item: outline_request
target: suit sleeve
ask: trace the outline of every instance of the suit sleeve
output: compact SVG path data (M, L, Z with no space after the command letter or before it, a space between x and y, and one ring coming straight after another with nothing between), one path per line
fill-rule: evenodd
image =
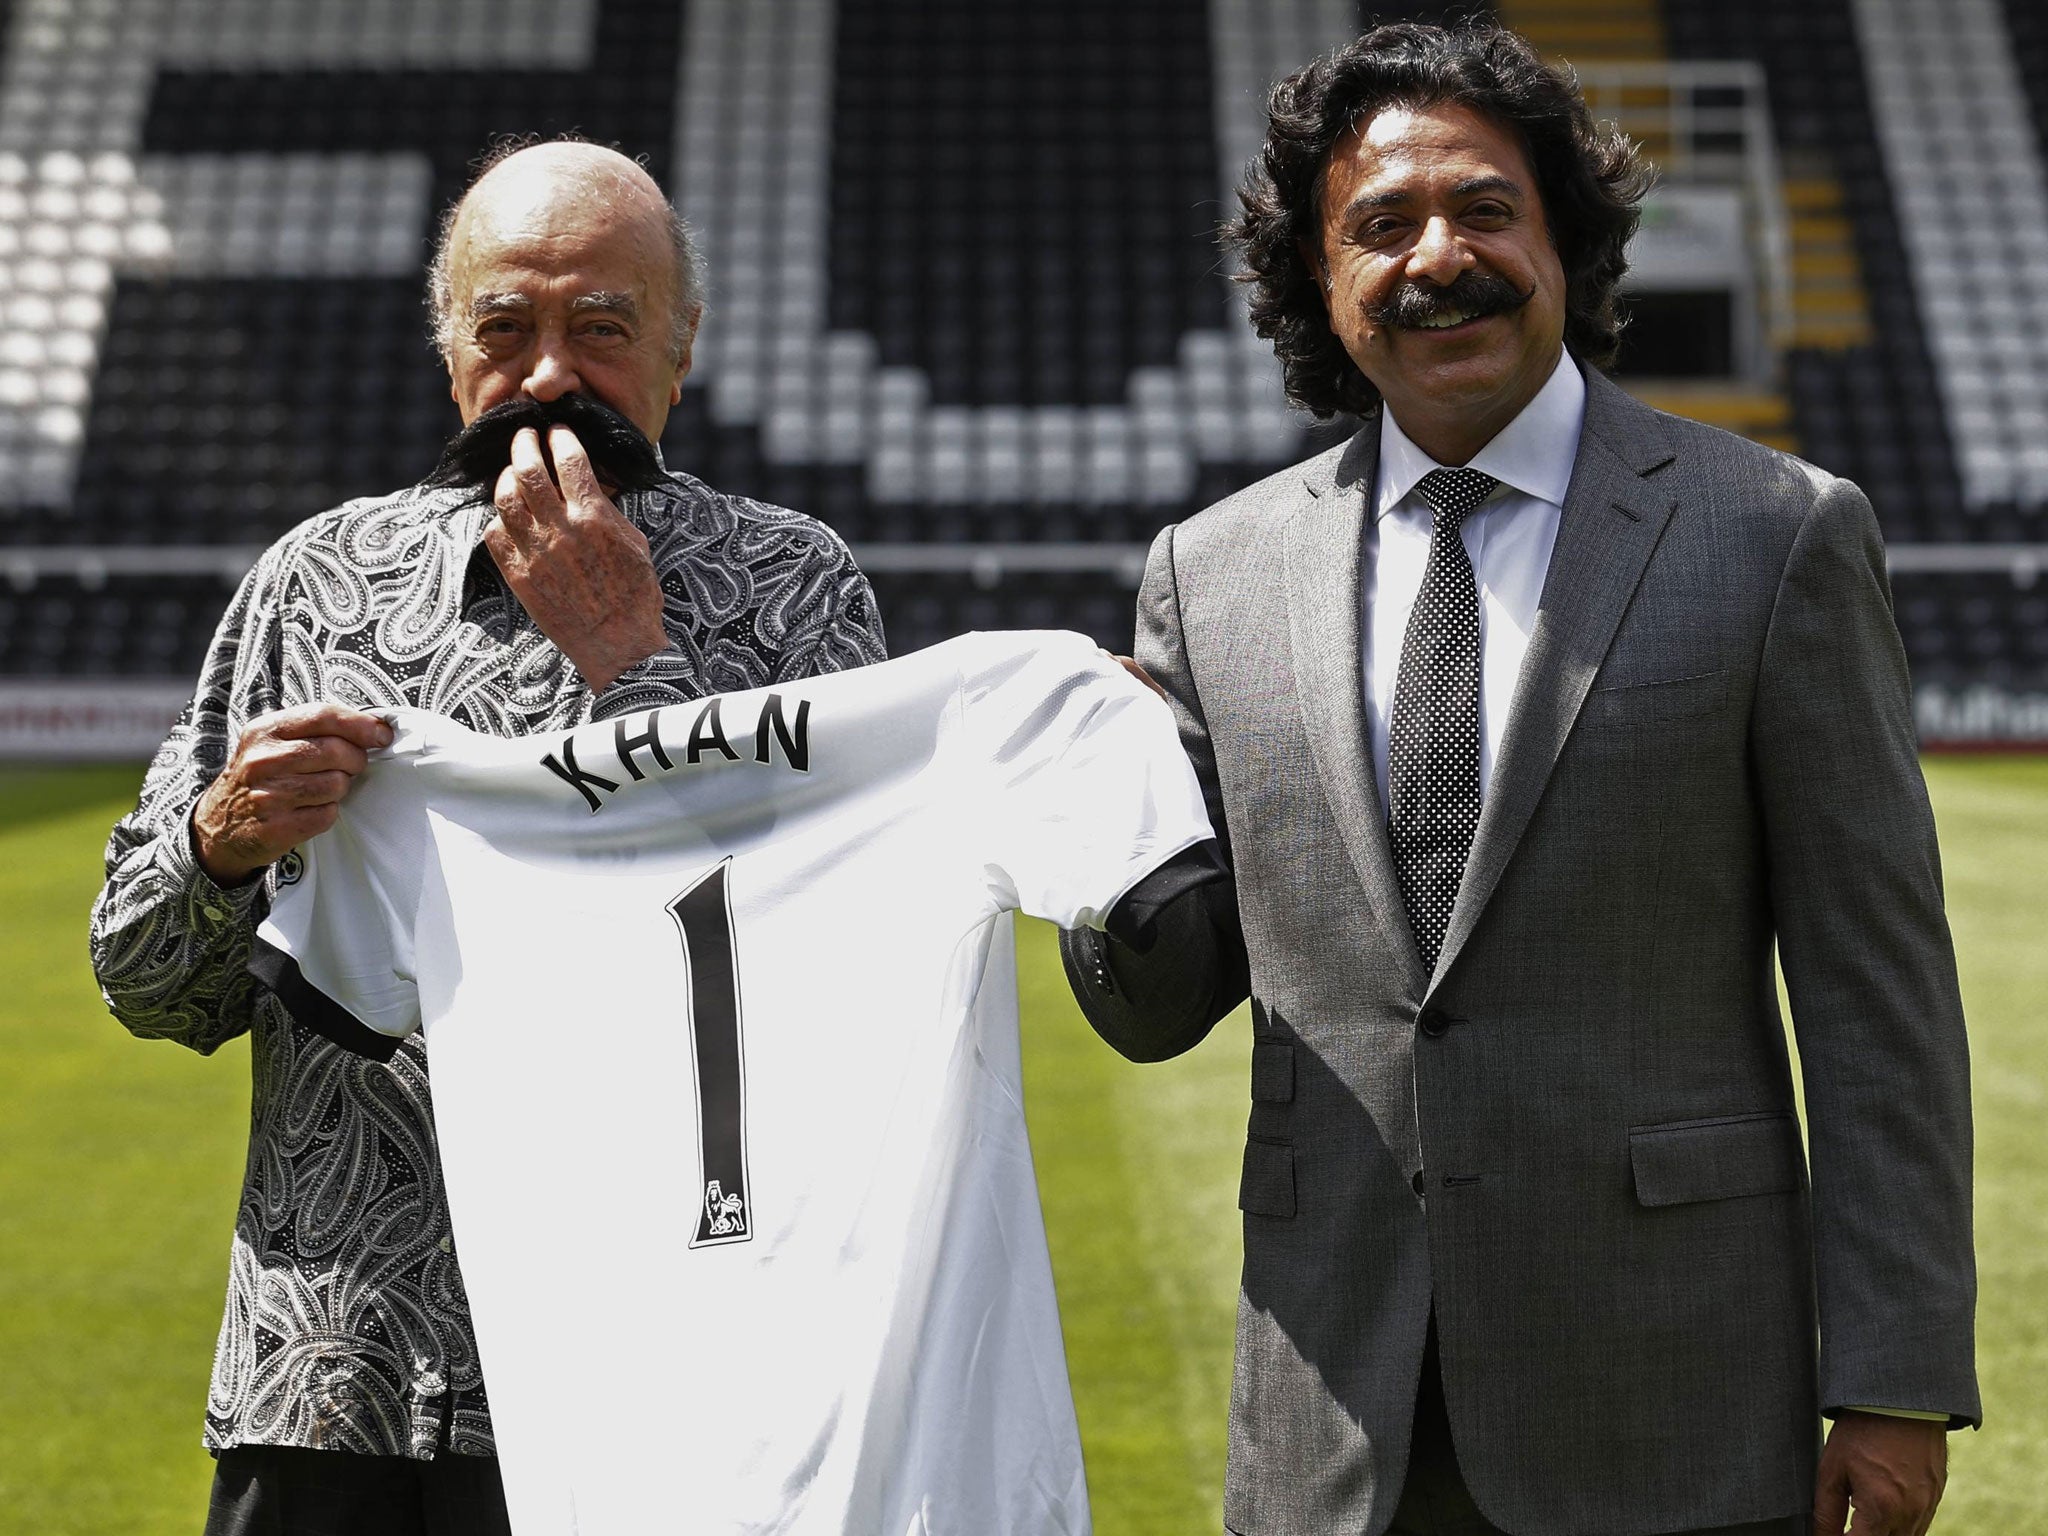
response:
M1129 912L1112 912L1107 933L1079 929L1061 935L1062 959L1072 991L1089 1022L1111 1046L1134 1061L1162 1060L1189 1050L1249 994L1248 968L1230 869L1229 843L1212 745L1183 641L1175 554L1176 528L1168 527L1154 540L1138 599L1135 657L1166 692L1180 741L1201 785L1223 877L1162 870L1159 879L1172 885L1156 893L1141 886L1125 898L1147 906L1142 923L1129 921Z
M1879 533L1868 502L1854 485L1837 479L1823 489L1804 519L1780 581L1755 692L1752 751L1763 815L1773 911L1802 1063L1813 1190L1822 1406L1830 1411L1859 1403L1943 1413L1957 1426L1982 1420L1974 1369L1975 1276L1971 1225L1971 1119L1967 1046L1932 817L1917 754L1906 662L1892 614Z

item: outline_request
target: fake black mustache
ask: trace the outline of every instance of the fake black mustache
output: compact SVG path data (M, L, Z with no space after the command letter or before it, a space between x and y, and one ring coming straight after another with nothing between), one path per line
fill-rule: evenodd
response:
M521 396L484 411L448 442L425 484L430 487L492 488L510 461L510 444L520 429L535 429L546 458L549 426L566 425L582 445L600 480L621 490L644 490L664 482L656 448L629 419L585 393L568 393L545 403Z
M1534 294L1517 292L1510 283L1495 274L1474 270L1462 274L1449 286L1413 281L1405 282L1367 310L1370 320L1383 327L1415 328L1452 315L1476 318L1512 312L1525 305Z

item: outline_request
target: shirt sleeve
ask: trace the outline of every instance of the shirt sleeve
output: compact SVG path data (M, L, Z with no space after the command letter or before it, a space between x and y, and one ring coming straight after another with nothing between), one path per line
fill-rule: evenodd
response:
M1003 904L1066 927L1101 927L1120 897L1144 876L1191 846L1213 837L1199 784L1181 746L1168 707L1087 638L1061 631L989 638L991 648L975 675L966 680L964 738L972 757L977 792L969 812L989 853L989 877Z
M379 1060L390 1060L402 1038L420 1028L421 1018L414 954L414 932L423 884L433 867L433 841L414 781L422 728L412 711L394 710L388 716L398 733L392 745L375 754L332 828L302 845L296 866L281 872L268 915L258 928L248 970L280 999L301 1024L348 1050Z
M199 863L189 823L197 801L221 771L248 720L281 706L278 596L290 558L287 544L273 547L244 578L215 632L190 702L149 766L136 807L113 828L105 853L105 882L92 911L89 945L95 974L110 1012L137 1037L171 1039L206 1055L251 1027L261 992L246 970L250 942L274 877L268 874L228 888L214 882Z

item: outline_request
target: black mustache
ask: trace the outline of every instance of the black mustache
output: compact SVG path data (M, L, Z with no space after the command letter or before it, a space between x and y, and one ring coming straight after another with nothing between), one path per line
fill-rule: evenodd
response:
M423 482L430 487L492 487L510 460L511 442L519 431L530 427L538 433L545 456L550 426L566 425L580 441L600 480L621 490L645 490L663 482L664 476L655 447L631 420L587 394L571 392L546 403L521 396L484 411L446 444L434 470Z
M1498 275L1476 270L1463 273L1449 286L1413 281L1405 282L1367 310L1370 320L1383 327L1414 328L1456 312L1474 318L1512 312L1527 303L1534 292L1522 293Z

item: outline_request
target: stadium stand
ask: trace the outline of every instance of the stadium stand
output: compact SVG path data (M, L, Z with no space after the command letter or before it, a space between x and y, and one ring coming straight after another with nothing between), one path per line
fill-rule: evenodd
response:
M2018 736L2037 729L2048 681L2037 636L2038 611L2030 596L2044 523L2010 497L1967 502L1929 332L1938 319L1976 310L1977 284L1918 278L1902 235L1898 209L1927 187L1895 188L1869 83L1868 26L1856 0L1812 0L1790 7L1767 0L1665 0L1670 45L1676 58L1754 58L1765 67L1797 222L1804 218L1821 252L1840 237L1825 226L1846 224L1851 241L1837 255L1839 329L1820 323L1787 353L1785 367L1799 451L1819 465L1854 479L1869 492L1893 549L1896 607L1920 692L1923 734L1935 740ZM1989 356L2001 331L2042 345L2048 317L2006 306L1982 334L1956 343L1958 357ZM1954 227L1939 233L1942 244L1970 243L1999 257L2028 248L2017 232L1985 219L1970 242ZM1906 139L1933 133L1929 101L1909 91L1890 107ZM2048 396L2040 379L2014 379L2004 388L2014 402L2039 410ZM1975 723L1958 718L1964 697L1984 689L1997 697L1975 699ZM1929 14L1949 14L1936 0L1917 0ZM1996 175L2013 178L2011 161L1998 158ZM1986 298L2011 298L1988 285Z
M2042 152L2048 155L2048 11L2031 0L2004 0L2003 18L2011 40L2013 62L2030 108L2033 127Z
M2029 510L2048 502L2048 195L2038 143L2013 66L2010 43L1997 0L1858 0L1857 11L1880 140L1933 358L1935 380L1956 440L1965 507L1974 509L2016 502Z
M417 478L456 421L424 334L419 275L434 220L491 134L575 130L643 154L703 232L712 294L695 373L663 441L670 461L722 487L817 511L860 547L899 652L967 628L1064 623L1122 646L1144 543L1161 526L1333 437L1289 414L1212 240L1272 77L1376 17L1436 20L1473 11L1473 0L987 0L959 8L883 0L0 0L0 684L137 680L180 693L230 586L255 549L310 512ZM2048 261L2012 219L2039 220L2048 96L2048 15L2029 0L1965 0L1956 26L1944 0L1505 0L1501 15L1580 68L1600 105L1643 132L1679 187L1713 158L1770 165L1769 196L1744 190L1764 304L1756 366L1702 382L1646 291L1625 372L1639 393L1795 449L1869 489L1893 547L1897 602L1932 738L2048 738L2048 613L2038 587L2048 482Z

